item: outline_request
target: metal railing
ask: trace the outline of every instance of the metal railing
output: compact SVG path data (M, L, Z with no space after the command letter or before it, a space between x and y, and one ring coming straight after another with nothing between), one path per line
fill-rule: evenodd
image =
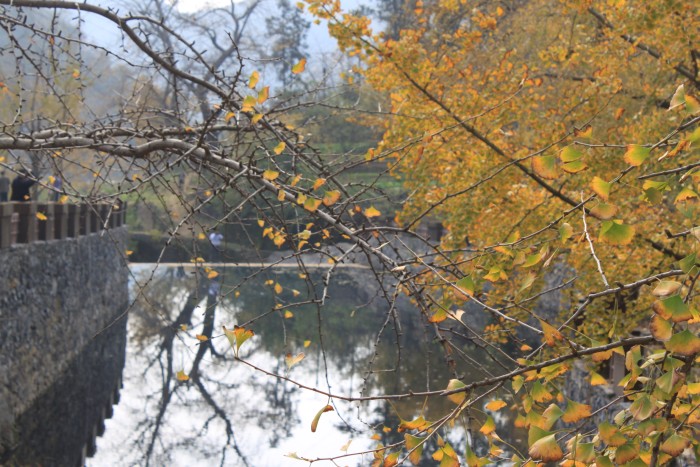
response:
M104 230L123 226L126 222L126 203L116 204L72 204L50 203L20 202L2 202L0 206L0 248L5 248L11 245L69 238L92 234Z

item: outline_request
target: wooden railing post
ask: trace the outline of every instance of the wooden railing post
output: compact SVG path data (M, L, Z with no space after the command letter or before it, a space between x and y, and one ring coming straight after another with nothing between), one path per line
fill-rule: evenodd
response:
M36 215L37 211L37 206L35 203L27 202L18 202L14 204L15 211L19 216L19 221L17 235L17 243L30 243L37 240L37 219Z
M15 212L14 203L0 203L0 248L4 248L8 247L16 242L16 225L18 216Z
M74 238L80 236L80 205L71 204L67 206L67 237Z
M88 204L81 204L78 206L79 218L79 235L86 235L90 233L90 210Z
M38 240L50 241L54 239L54 203L39 203L37 206L37 215L42 214L44 216L37 217L38 221Z
M69 205L59 203L54 205L54 239L64 239L68 237L68 223L69 219L68 214Z

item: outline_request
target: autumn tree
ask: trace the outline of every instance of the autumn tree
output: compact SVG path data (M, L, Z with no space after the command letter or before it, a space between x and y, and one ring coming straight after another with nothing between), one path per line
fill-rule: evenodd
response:
M28 131L20 108L0 131L3 168L16 169L20 150L70 163L78 150L96 152L102 160L83 174L98 181L88 189L73 188L65 193L76 199L110 203L123 196L150 191L165 206L168 244L181 241L190 247L198 281L214 281L224 270L203 263L197 242L217 226L235 223L243 225L252 246L260 236L280 250L278 261L296 264L304 287L266 281L272 300L262 308L239 313L235 322L215 331L213 302L201 333L186 334L191 299L174 318L156 311L163 327L161 403L155 428L147 434L150 457L173 395L196 386L212 415L226 425L227 444L246 462L235 442L235 424L207 390L203 381L207 354L326 398L311 421L312 431L343 404L383 402L384 421L369 424L378 443L354 455L372 457L373 466L436 461L445 466L510 461L522 466L561 460L566 465L660 465L697 446L699 388L693 379L699 346L695 301L697 230L698 61L698 22L690 3L623 2L415 2L410 21L395 22L396 31L373 30L370 18L343 11L336 0L307 1L306 9L328 24L342 51L360 62L344 75L358 97L351 118L381 131L383 140L364 154L320 152L300 111L320 103L321 89L288 96L266 81L255 60L240 53L238 38L225 30L200 31L218 51L230 51L224 61L170 24L168 15L122 14L93 4L26 0L1 1L6 30L29 30L33 40L103 51L147 81L135 80L118 111L66 122L56 118ZM329 375L321 385L297 379L289 370L305 363L302 347L286 334L286 322L305 306L314 310L314 337L324 361L330 353L324 311L338 271L351 262L361 265L373 297L385 305L378 321L367 320L372 338L362 389L348 394L336 392ZM124 45L106 49L25 19L34 9L103 18L120 31ZM285 371L257 366L252 359L265 341L254 333L273 333L267 319L278 319L285 330L281 342ZM186 368L175 368L172 356L179 339L202 342ZM524 446L498 432L497 418L527 431ZM412 375L424 367L438 374L439 387L428 377L415 379L401 370L408 364ZM308 60L303 57L287 70L290 81L304 75ZM239 297L247 276L220 293L229 300ZM597 386L607 386L613 395L602 404L593 400ZM393 211L388 193L398 178L403 188ZM20 54L31 49L31 41L15 41L11 49ZM425 346L403 331L420 326ZM331 264L322 274L310 274L310 263ZM409 315L404 298L409 297L419 314ZM162 98L158 101L142 98L145 89ZM432 231L425 226L443 225L444 235ZM225 355L215 345L231 343ZM176 213L164 193L178 202Z

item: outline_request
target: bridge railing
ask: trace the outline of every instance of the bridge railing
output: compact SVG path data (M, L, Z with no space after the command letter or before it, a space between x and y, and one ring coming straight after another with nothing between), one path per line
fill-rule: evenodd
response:
M109 229L123 226L126 222L126 203L116 204L75 204L20 202L2 202L0 206L0 248L6 248L13 244L30 243L37 241L57 240L95 233L105 229Z

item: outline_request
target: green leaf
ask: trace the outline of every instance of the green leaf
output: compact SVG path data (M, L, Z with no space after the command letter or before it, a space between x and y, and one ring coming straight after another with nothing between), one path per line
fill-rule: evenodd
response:
M465 276L456 282L456 286L464 293L469 296L473 296L476 288L475 284L473 280L470 276Z
M674 371L672 370L666 372L655 381L657 387L666 394L671 394L674 384L678 380L674 376Z
M590 185L592 189L599 197L605 201L607 201L609 197L610 191L612 184L605 181L599 177L595 176L591 182Z
M693 318L688 306L679 295L673 295L665 299L660 300L660 304L663 309L675 323L687 321Z
M592 463L595 458L595 454L594 443L576 443L571 450L571 457L576 461L584 464L588 464Z
M552 432L543 429L533 424L528 431L528 445L532 445L539 440L543 438L552 434Z
M570 224L566 223L564 223L560 226L559 231L560 240L562 241L562 242L568 239L572 236L573 232L573 228Z
M625 154L624 155L624 161L633 166L639 166L649 157L651 149L649 148L637 145L629 145Z
M606 221L602 222L601 228L599 236L599 240L615 245L625 245L631 243L635 233L634 227L629 225L624 224L620 221Z
M244 98L244 100L241 109L243 112L247 112L253 110L254 106L256 105L257 101L256 97L252 96L253 95L249 95Z
M683 271L684 273L689 274L693 271L696 266L697 260L697 253L692 253L682 259L678 262L679 266Z
M663 199L663 193L660 191L653 188L649 188L644 191L644 200L645 200L652 204L656 204L660 203Z
M690 356L700 352L700 339L694 333L687 329L673 335L669 341L665 343L666 349L679 355Z
M561 161L567 163L577 161L583 157L583 153L579 150L573 145L569 145L561 151L560 156Z
M334 409L331 405L327 405L323 407L323 408L319 410L313 419L311 425L311 431L314 432L316 431L320 418L322 414L329 411L333 411Z
M629 412L631 413L635 420L641 421L646 419L650 417L655 409L655 404L653 398L646 394L641 394L631 405L629 408Z

